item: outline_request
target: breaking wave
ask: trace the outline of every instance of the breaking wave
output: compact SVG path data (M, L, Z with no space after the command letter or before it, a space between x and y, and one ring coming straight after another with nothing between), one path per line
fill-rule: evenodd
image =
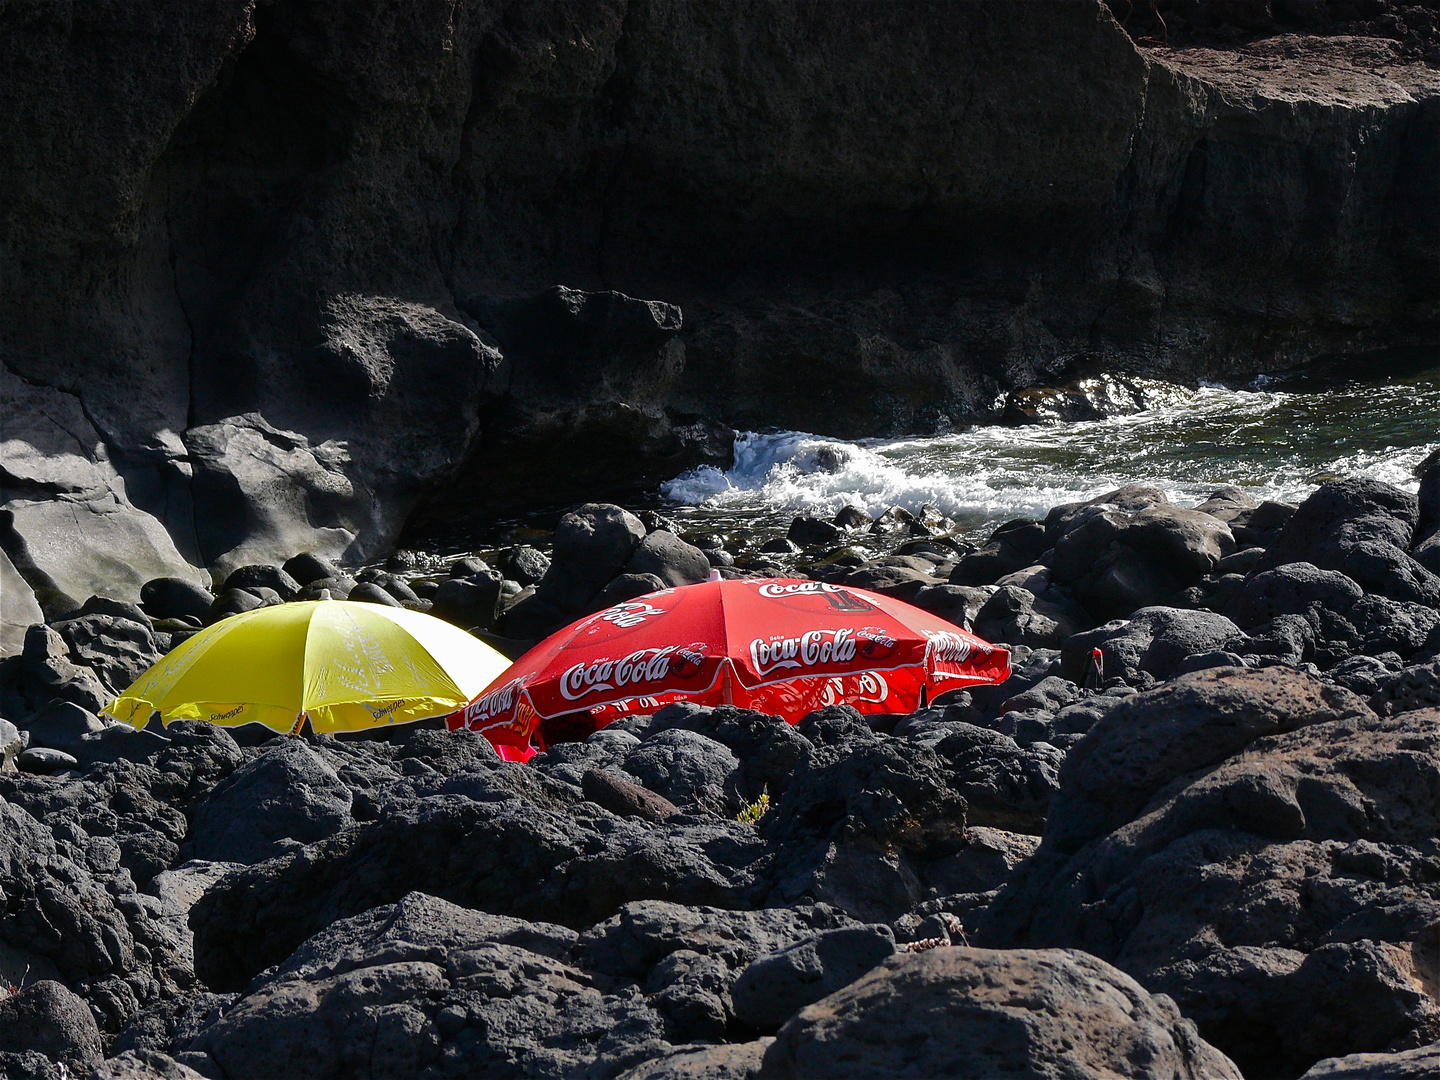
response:
M1256 497L1296 502L1325 480L1358 475L1380 479L1414 491L1413 468L1440 444L1440 391L1431 377L1304 393L1208 386L1175 392L1161 407L1106 420L1021 427L987 426L930 438L851 442L802 432L742 433L737 437L734 466L725 472L709 466L687 472L662 485L661 496L701 523L712 516L718 525L781 520L800 512L827 516L849 504L877 515L896 504L915 512L928 503L966 527L979 528L1017 516L1038 516L1059 503L1091 497L1128 482L1159 486L1174 502L1199 502L1219 485L1234 483Z

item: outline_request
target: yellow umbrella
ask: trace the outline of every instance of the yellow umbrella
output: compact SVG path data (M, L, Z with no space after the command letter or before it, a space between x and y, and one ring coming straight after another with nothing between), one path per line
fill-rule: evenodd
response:
M279 732L295 731L307 716L316 732L355 731L442 715L462 707L510 665L505 657L459 628L421 612L364 603L322 600L266 607L231 616L197 633L165 656L102 711L109 716L142 728L156 710L166 724L175 719L202 720L229 727L255 722Z

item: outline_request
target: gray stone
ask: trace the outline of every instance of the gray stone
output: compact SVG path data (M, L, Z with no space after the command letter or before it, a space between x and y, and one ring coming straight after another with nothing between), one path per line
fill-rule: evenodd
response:
M24 634L24 644L17 667L20 673L19 688L33 710L40 710L57 697L90 711L97 711L106 705L112 696L89 668L72 662L71 649L62 636L49 626L38 624L30 627Z
M334 562L312 552L303 552L287 559L281 568L303 587L321 579L341 576L341 572Z
M286 839L306 844L332 834L351 822L351 790L337 777L333 769L300 740L283 737L217 787L193 812L194 853L197 858L219 862L257 863L278 853L277 843Z
M0 718L0 772L12 771L16 768L15 760L26 747L27 741L10 721Z
M208 888L239 867L238 863L210 862L199 860L188 860L180 865L156 874L149 882L140 898L154 922L168 932L170 945L176 957L186 968L193 970L193 935L188 922L189 912Z
M984 639L994 642L1023 645L1034 648L1057 648L1068 638L1092 626L1094 622L1080 606L1056 593L1052 596L1038 597L1026 589L1011 585L1000 586L975 616L974 632Z
M73 661L92 670L111 695L117 696L153 666L161 657L149 618L137 609L120 616L90 610L98 600L100 607L115 602L93 597L85 606L78 617L53 623L54 628L66 641Z
M737 785L740 762L727 747L694 731L672 729L658 732L628 753L621 764L624 771L675 805L693 807L726 816L732 815L739 810L740 799Z
M1349 691L1319 682L1310 676L1281 667L1258 671L1220 668L1183 675L1157 689L1127 698L1104 716L1068 755L1061 771L1061 792L1053 799L1046 830L1047 843L1056 850L1074 852L1086 842L1123 825L1173 777L1220 762L1260 736L1290 731L1309 725L1374 716L1364 702Z
M1052 545L1091 517L1111 509L1134 513L1159 505L1168 505L1169 500L1160 489L1143 485L1130 484L1085 501L1056 505L1049 510L1045 519L1047 538Z
M636 518L616 505L594 503L583 505L562 517L556 531L551 565L537 588L536 597L564 612L580 613L610 580L620 573L646 535L645 526Z
M652 575L661 580L666 588L708 581L711 565L705 554L668 531L659 530L648 533L635 550L624 570L625 574Z
M366 582L360 582L351 591L346 600L368 603L389 607L402 607L401 603L385 589L377 584Z
M666 583L654 574L646 573L627 573L616 576L593 598L589 606L595 610L599 611L666 588Z
M1120 677L1133 684L1148 675L1156 679L1168 679L1176 674L1181 663L1191 655L1233 649L1241 652L1248 643L1248 637L1230 620L1213 612L1160 607L1136 610L1129 620L1118 620L1068 638L1062 649L1062 671L1065 677L1077 683L1083 682L1093 649L1101 649L1105 679Z
M765 1055L761 1077L912 1076L944 1080L1002 1075L1143 1077L1155 1080L1241 1080L1240 1072L1228 1058L1202 1040L1168 997L1152 996L1127 975L1096 958L1074 950L998 951L944 947L892 958L854 984L808 1007L783 1027Z
M844 534L841 528L834 523L817 518L801 515L793 519L788 529L786 538L799 548L810 548L832 546L843 541Z
M1440 708L1440 659L1406 667L1395 674L1388 671L1374 673L1372 680L1376 687L1371 698L1371 706L1382 715L1390 715L1422 709Z
M149 1049L126 1051L101 1063L92 1074L93 1080L204 1080L204 1075L164 1053Z
M73 755L57 750L34 747L22 751L15 759L18 769L23 772L44 775L63 770L76 768L79 762Z
M445 954L490 943L516 947L557 960L568 960L579 935L569 928L551 923L529 921L466 908L420 892L409 892L393 904L377 907L352 917L336 921L307 940L277 968L263 976L266 983L294 980L312 981L355 971L380 956L393 960L426 960L438 962Z
M926 884L942 895L987 893L1002 886L1034 852L1039 842L1039 837L1004 830L972 825L967 827L964 848L927 864L922 868Z
M30 731L32 747L56 750L71 754L78 750L83 736L104 731L106 724L92 712L71 702L58 700L50 703L27 725Z
M550 559L536 548L526 545L521 545L503 550L496 560L496 568L508 578L517 581L523 586L538 584L543 578L550 565Z
M441 583L432 598L432 614L467 629L471 627L491 628L495 625L501 601L502 578L493 571L471 578L452 578Z
M580 792L527 767L494 763L456 773L438 785L437 797L397 801L379 818L234 874L212 888L192 912L197 974L215 989L243 988L256 973L283 960L306 938L336 920L394 900L416 888L468 907L583 926L603 920L637 897L659 897L676 903L742 906L758 902L764 843L751 827L729 819L698 821L690 814L659 827L631 818L619 818L582 801ZM479 866L493 866L498 872L478 873Z
M1326 695L1327 689L1273 667L1263 672L1204 673L1138 697L1154 719L1195 717L1195 686L1178 695L1173 690L1191 679L1212 681L1206 726L1170 725L1163 754L1150 750L1152 726L1126 702L1071 753L1045 842L983 915L977 933L988 945L1075 946L1122 966L1153 991L1169 992L1206 1037L1252 1075L1297 1075L1322 1057L1382 1050L1424 1041L1440 1020L1440 1008L1422 987L1436 938L1440 907L1419 877L1434 856L1440 750L1433 711L1381 719ZM1094 778L1108 767L1083 760L1097 734L1112 745L1108 800L1129 805L1107 834L1086 839L1074 823L1086 816L1072 762ZM1222 702L1213 683L1252 683L1247 693ZM1256 679L1282 679L1260 698ZM1132 786L1143 771L1149 796Z
M976 551L962 556L949 575L950 584L960 586L982 586L996 583L1000 578L1035 563L1043 551L1050 546L1044 526L1040 522L1027 519L1017 519L1003 524L994 531L985 545Z
M852 983L896 952L894 934L887 925L865 925L831 930L749 963L736 977L731 992L736 1018L763 1032L773 1032L800 1009Z
M282 600L288 601L295 598L302 585L280 566L261 563L238 566L224 578L220 591L238 588L252 590L266 588L274 590Z
M583 772L581 787L587 799L622 817L638 817L651 821L662 821L680 812L679 808L663 796L605 770L592 768Z
M988 586L974 587L951 585L935 585L923 587L909 601L916 606L965 629L970 629L973 620L994 592Z
M1391 1053L1363 1053L1323 1059L1306 1071L1299 1080L1426 1080L1440 1074L1440 1042Z
M615 1080L757 1080L765 1050L774 1041L770 1036L752 1042L711 1045L679 1046L668 1052L625 1071Z
M0 509L0 548L31 588L46 617L57 618L75 611L87 597L98 594L135 602L145 581L171 575L204 584L204 574L185 560L161 521L137 508L128 497L126 483L110 457L107 446L76 395L20 379L8 366L0 369L0 413L5 419L0 451L6 474L4 501Z
M721 960L733 972L741 969L754 960L815 936L816 932L851 924L849 919L825 905L751 910L733 910L646 900L628 903L615 915L583 931L574 954L575 961L587 969L618 977L644 980L661 961L680 950Z
M1309 563L1293 561L1252 575L1226 609L1226 613L1240 626L1247 629L1281 615L1302 615L1317 622L1316 608L1342 616L1365 594L1359 585L1338 571L1321 569Z
M1433 607L1440 603L1440 579L1408 554L1419 512L1416 497L1383 482L1361 478L1326 483L1302 503L1268 549L1262 566L1269 568L1293 562L1309 562L1318 568L1343 572L1367 590L1398 600L1422 603Z
M232 589L221 592L216 598L207 616L207 623L212 623L231 615L243 613L266 606L264 599L250 590Z
M322 599L345 600L358 583L356 579L342 573L340 577L318 579L304 586L297 595L296 600L311 601Z
M0 998L0 1052L15 1053L34 1051L66 1064L75 1071L84 1073L98 1065L103 1059L99 1030L87 1004L61 983L50 981L38 981L27 986L18 993Z
M571 938L565 930L466 910L417 893L396 903L341 922L307 942L285 966L260 978L241 1000L198 1033L189 1047L207 1053L227 1075L326 1076L347 1072L355 1054L346 1032L363 1032L365 1076L417 1076L422 1064L443 1053L459 1074L513 1078L583 1074L612 1075L665 1049L662 1018L631 989L602 993L591 976L555 958Z
M17 654L22 651L26 627L44 621L44 615L32 589L19 573L4 551L0 548L0 658Z
M215 598L206 587L181 578L157 578L146 582L140 591L140 600L147 613L154 619L189 618L205 621Z
M878 564L858 568L845 573L837 579L838 583L868 590L908 601L917 596L922 589L943 584L941 580L926 572L905 566L883 565Z

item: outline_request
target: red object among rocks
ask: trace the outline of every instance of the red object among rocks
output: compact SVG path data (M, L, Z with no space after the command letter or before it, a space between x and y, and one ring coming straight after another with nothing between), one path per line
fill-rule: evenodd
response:
M506 759L528 758L533 740L544 746L547 722L565 717L564 726L579 737L624 715L649 713L684 699L705 705L731 704L781 716L794 724L814 709L845 703L864 713L908 713L940 693L973 685L1003 682L1009 675L1009 652L910 604L860 589L800 579L740 579L702 583L657 591L600 611L559 631L530 650L451 721L452 729L463 726L486 735Z

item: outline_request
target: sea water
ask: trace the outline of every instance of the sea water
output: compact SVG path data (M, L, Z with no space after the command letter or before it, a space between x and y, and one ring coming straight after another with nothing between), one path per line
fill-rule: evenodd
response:
M1041 517L1055 504L1091 498L1126 483L1153 484L1179 505L1196 505L1219 485L1237 485L1256 498L1297 503L1326 480L1365 475L1416 491L1415 466L1440 445L1440 370L1440 366L1406 374L1313 385L1256 383L1241 387L1172 387L1148 410L1098 421L1013 427L993 425L933 437L850 442L797 431L740 432L732 469L699 468L661 485L668 512L686 528L747 537L781 535L797 513L828 517L845 505L859 506L874 516L895 505L915 512L928 503L958 523L960 536L979 539L999 523L1017 517Z

